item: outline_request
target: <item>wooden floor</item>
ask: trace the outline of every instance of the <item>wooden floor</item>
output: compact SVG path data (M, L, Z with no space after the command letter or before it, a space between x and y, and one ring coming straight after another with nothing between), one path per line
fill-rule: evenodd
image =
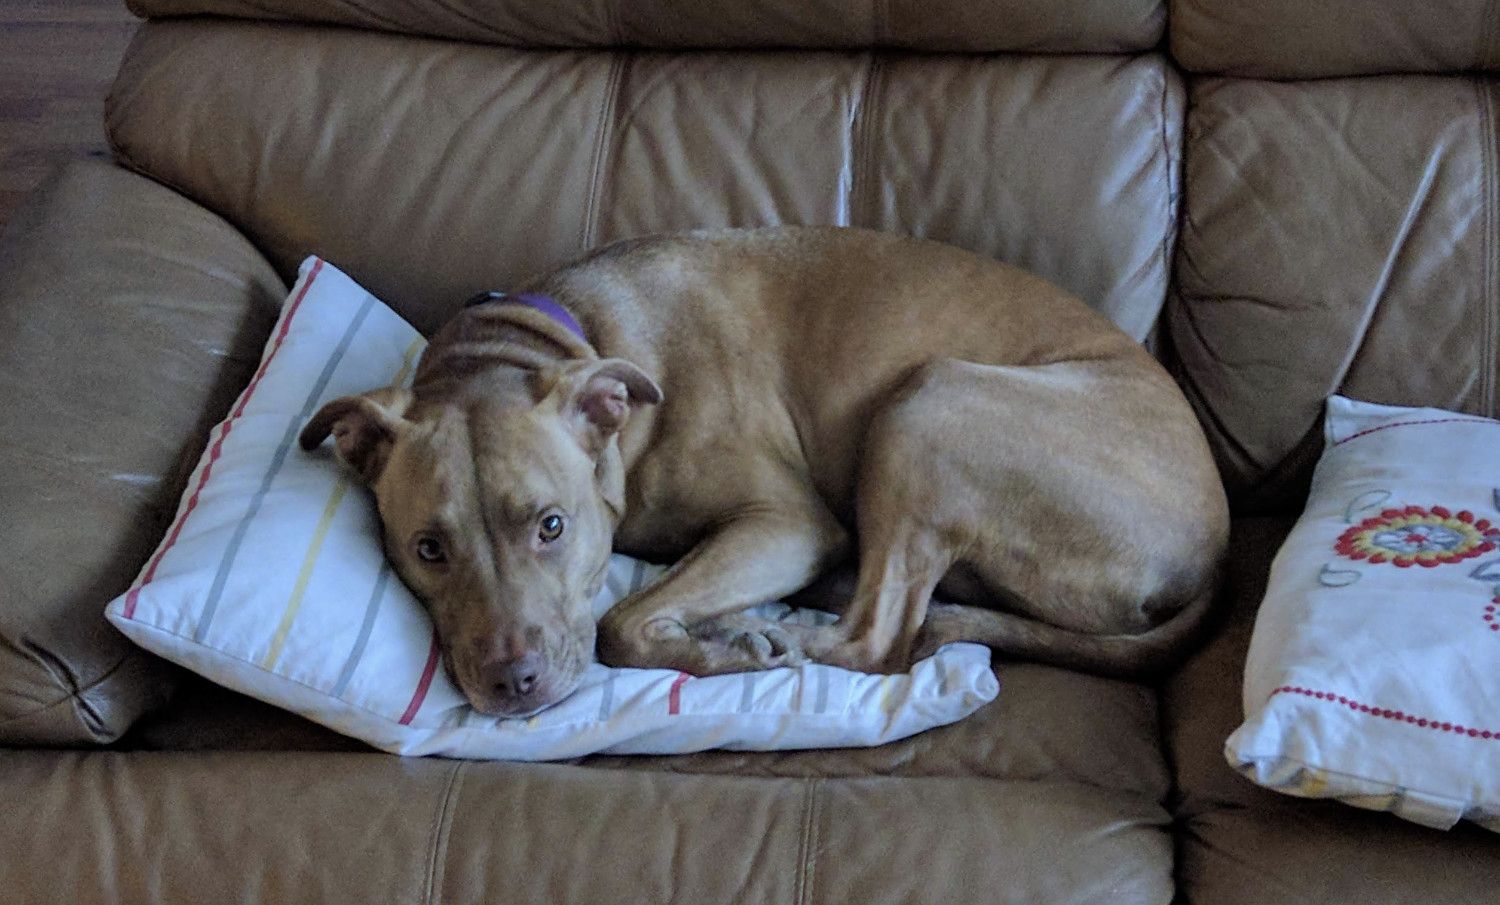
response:
M137 23L120 0L0 0L0 230L21 200L63 160L88 154L109 154L102 124L103 100Z

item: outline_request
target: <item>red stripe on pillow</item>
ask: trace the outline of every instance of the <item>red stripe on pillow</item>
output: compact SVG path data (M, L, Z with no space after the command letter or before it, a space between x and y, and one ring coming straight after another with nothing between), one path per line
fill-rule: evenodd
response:
M209 459L200 476L199 482L182 513L176 522L167 538L157 551L148 568L137 585L131 589L124 604L123 613L126 619L133 618L141 589L154 579L156 570L165 554L175 543L187 518L196 507L199 497L210 475L213 465L220 457L224 440L232 428L232 421L226 420L223 424L219 438L210 449Z
M422 705L432 682L440 656L440 649L437 635L434 631L428 658L411 701L404 712L399 721L399 725L409 725Z
M681 702L681 687L692 677L688 674L684 672L678 675L670 687L669 694L669 715L679 715Z
M231 415L225 419L219 438L210 449L209 460L205 465L193 494L176 521L171 532L156 553L137 585L131 589L126 598L123 609L124 618L133 619L141 589L152 581L163 558L177 540L185 522L196 506L200 495L210 476L213 464L220 458L224 441L233 426L233 422L240 417L288 332L293 319L306 295L323 267L324 261L320 258L315 261L306 281L289 308L282 322L271 349L246 388Z

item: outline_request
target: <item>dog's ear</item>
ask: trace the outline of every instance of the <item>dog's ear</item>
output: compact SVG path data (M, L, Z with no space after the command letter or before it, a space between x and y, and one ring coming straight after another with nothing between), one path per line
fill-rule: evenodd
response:
M637 366L623 359L607 359L570 367L552 385L551 393L560 396L558 403L591 452L598 453L609 439L623 428L634 406L659 404L663 397L659 386Z
M299 435L299 442L304 450L315 449L332 433L339 458L362 476L367 484L373 484L383 470L398 427L404 420L404 415L412 400L412 393L406 389L382 388L362 394L338 398L324 405L306 424Z

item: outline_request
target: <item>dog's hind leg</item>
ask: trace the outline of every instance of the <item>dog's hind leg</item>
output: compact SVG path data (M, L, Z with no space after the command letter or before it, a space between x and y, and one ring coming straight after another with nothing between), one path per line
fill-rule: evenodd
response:
M1147 633L1197 596L1212 579L1212 565L1223 543L1222 513L1203 504L1207 482L1218 480L1206 455L1195 474L1193 456L1184 453L1180 404L1150 381L1134 380L1140 371L1104 360L1006 368L944 359L920 368L872 421L865 438L856 494L859 563L856 587L840 623L801 643L811 658L863 670L905 670L937 587L962 590L962 600L1015 614L942 612L931 638L973 639L1029 657L1092 636L1132 637ZM998 617L1007 621L1006 634L994 629Z
M858 558L852 591L836 625L800 632L802 649L811 659L861 671L902 671L908 666L908 653L923 621L934 590L956 560L952 520L957 511L950 502L944 463L946 440L911 423L910 413L923 402L925 378L919 375L872 421L865 435L856 491L856 522L858 529ZM795 603L834 609L814 598L839 593L840 577L830 575L795 599Z

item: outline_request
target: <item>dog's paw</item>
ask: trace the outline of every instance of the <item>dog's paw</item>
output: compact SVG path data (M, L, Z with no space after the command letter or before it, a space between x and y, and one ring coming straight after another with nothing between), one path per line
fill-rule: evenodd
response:
M767 669L801 664L805 659L797 638L779 622L738 614L732 614L695 624L689 632L695 639L716 645L723 645L730 659L742 661L734 665L741 669Z
M795 638L777 624L770 623L762 628L743 631L732 638L730 644L748 655L763 668L770 668L800 664L804 658Z

